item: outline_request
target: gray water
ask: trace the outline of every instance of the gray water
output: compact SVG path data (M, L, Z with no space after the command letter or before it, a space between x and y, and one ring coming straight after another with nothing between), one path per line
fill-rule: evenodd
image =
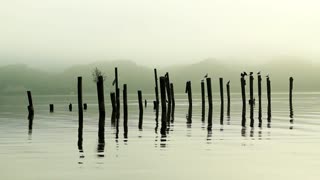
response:
M42 96L33 95L35 112L32 133L28 129L27 96L0 96L0 179L42 179L126 179L238 179L318 179L320 163L320 93L299 93L295 92L293 100L293 118L290 117L288 93L272 93L272 114L271 127L267 128L267 106L266 97L263 97L263 123L261 128L258 127L257 106L255 110L255 128L249 128L249 106L247 114L247 127L244 131L241 126L241 99L238 93L231 94L231 114L229 119L224 111L224 125L220 125L220 102L219 97L214 97L214 106L213 129L211 133L207 131L207 108L205 122L201 122L201 105L199 96L194 95L192 126L186 124L186 116L188 107L187 96L183 94L177 94L174 123L171 123L166 137L161 137L160 130L161 122L161 113L159 113L159 124L156 130L155 114L152 103L154 94L142 95L150 103L144 111L142 131L138 129L138 107L136 94L129 95L129 127L128 138L123 137L122 113L120 117L119 135L116 139L116 129L111 124L111 112L110 100L106 98L107 110L105 136L105 146L103 152L98 151L98 116L96 95L84 95L84 102L88 104L88 110L84 112L83 152L79 152L77 144L78 120L76 95ZM49 113L49 106L52 102L55 106L55 113ZM69 102L73 103L73 112L68 111Z

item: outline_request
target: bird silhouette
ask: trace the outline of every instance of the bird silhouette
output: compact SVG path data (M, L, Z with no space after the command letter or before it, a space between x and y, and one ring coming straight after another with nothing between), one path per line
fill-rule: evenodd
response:
M256 73L259 75L262 73L260 71Z
M204 78L208 78L208 72L204 77Z

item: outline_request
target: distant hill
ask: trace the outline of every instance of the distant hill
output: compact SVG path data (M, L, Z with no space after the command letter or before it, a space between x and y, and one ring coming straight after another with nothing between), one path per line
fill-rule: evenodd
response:
M126 61L104 61L83 65L76 65L69 68L62 72L56 73L50 73L40 70L31 68L26 65L19 64L17 65L9 65L0 67L0 94L10 94L25 93L26 90L31 90L35 93L40 94L68 94L76 92L76 78L81 75L83 79L84 93L96 93L96 86L92 80L92 70L96 67L103 71L107 77L105 84L106 92L113 91L112 82L114 78L114 67L118 67L120 88L125 82L128 86L128 92L136 92L139 88L145 93L154 93L154 78L153 69L139 65L131 61ZM238 93L240 89L240 72L245 71L249 72L251 71L255 73L255 78L257 72L261 71L263 75L269 74L272 82L272 91L288 91L288 79L291 75L295 78L294 85L295 91L319 91L320 87L318 77L320 66L297 59L283 60L284 59L270 61L266 64L253 66L248 64L230 64L228 65L213 59L208 59L197 63L175 66L171 66L164 69L158 69L158 75L164 75L167 70L170 74L170 80L174 83L176 92L184 93L185 83L188 79L192 81L192 87L194 92L199 92L200 88L200 82L207 73L213 79L213 91L218 91L219 87L219 77L223 77L225 84L229 79L231 82L231 90ZM263 86L265 86L265 78L263 78Z

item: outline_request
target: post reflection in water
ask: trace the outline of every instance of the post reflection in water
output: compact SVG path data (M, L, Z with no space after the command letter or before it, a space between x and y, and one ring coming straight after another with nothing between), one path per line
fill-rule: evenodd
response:
M246 127L242 127L241 130L241 135L242 137L246 137L247 136L246 133Z
M289 129L293 129L294 119L294 113L292 105L292 101L290 104L290 116L289 114L290 120L290 125Z

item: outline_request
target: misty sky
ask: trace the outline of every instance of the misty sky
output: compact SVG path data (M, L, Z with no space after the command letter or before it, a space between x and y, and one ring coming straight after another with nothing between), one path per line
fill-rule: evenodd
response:
M296 56L320 61L320 2L316 0L5 0L4 0L0 4L0 65L11 63L50 64L56 63L61 64L86 63L100 60L131 59L141 64L152 65L164 65L196 62L206 58L229 59L245 59L262 61L273 57Z

